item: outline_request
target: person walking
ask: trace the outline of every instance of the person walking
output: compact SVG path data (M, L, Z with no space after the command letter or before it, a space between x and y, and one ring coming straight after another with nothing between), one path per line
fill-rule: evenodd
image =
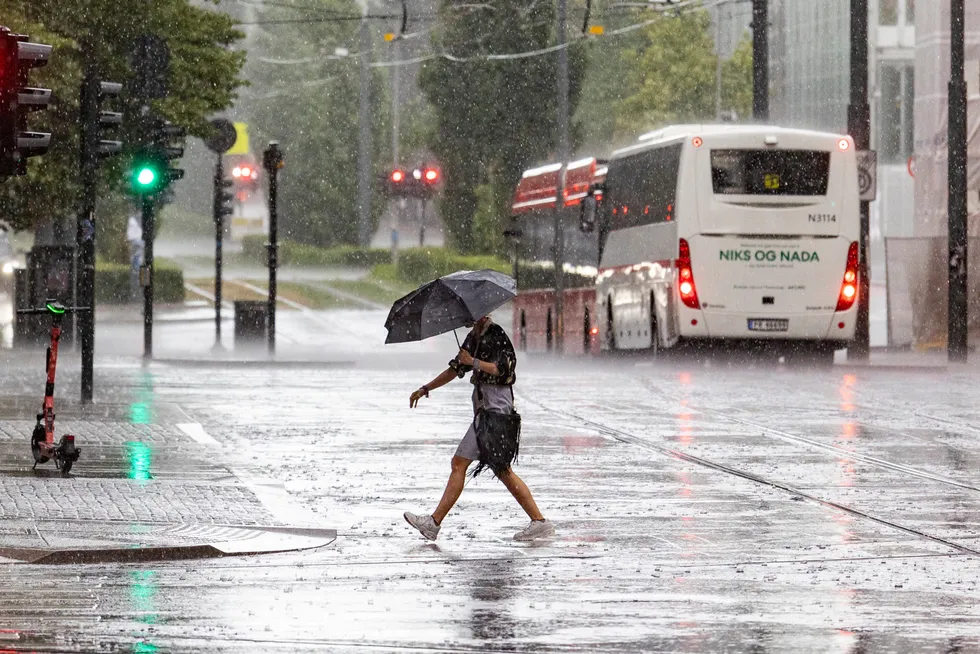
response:
M138 299L140 288L139 271L143 264L144 244L142 230L139 220L135 214L130 214L128 218L126 236L130 251L130 262L131 266L130 275L130 298L132 302Z
M513 345L504 330L486 315L474 323L455 358L450 361L446 370L411 394L409 408L415 408L422 397L428 397L431 392L472 371L471 381L475 386L472 399L475 416L451 460L451 473L441 500L432 515L418 515L408 512L404 514L406 521L429 540L436 540L443 521L458 499L464 487L467 469L480 455L476 434L476 414L482 409L498 412L510 412L513 407L513 385L516 380L516 355ZM509 467L497 476L531 519L531 523L513 537L518 541L531 541L553 535L555 531L553 524L544 518L526 484Z

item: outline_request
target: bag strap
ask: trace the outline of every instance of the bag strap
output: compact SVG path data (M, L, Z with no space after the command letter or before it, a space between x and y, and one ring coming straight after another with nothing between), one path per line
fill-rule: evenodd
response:
M482 342L483 334L481 333L474 346L474 351L473 349L472 355L475 359L477 354L479 350L480 343ZM475 384L477 391L477 397L481 404L483 401L482 384L476 382ZM479 371L476 371L472 374L476 375L481 374ZM479 378L474 377L475 380Z

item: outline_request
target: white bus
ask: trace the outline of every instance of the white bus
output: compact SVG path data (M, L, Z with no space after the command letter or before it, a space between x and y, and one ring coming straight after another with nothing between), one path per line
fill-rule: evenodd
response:
M857 316L859 213L858 179L854 143L850 136L765 126L689 125L666 128L643 136L638 143L615 152L609 162L604 197L598 208L600 263L596 286L596 311L602 350L668 349L682 342L725 340L764 345L832 360L833 351L853 340Z

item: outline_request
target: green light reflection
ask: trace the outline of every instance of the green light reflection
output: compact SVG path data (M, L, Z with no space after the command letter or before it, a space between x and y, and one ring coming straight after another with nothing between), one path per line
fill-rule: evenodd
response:
M156 611L155 598L157 593L156 572L147 570L137 570L130 572L131 585L130 594L133 610L136 615L136 620L145 624L154 625L159 622L159 616ZM161 651L159 647L144 640L133 644L132 654L147 654Z
M125 444L128 465L127 478L140 481L147 481L153 479L151 472L153 453L151 447L144 443L132 441Z
M130 422L133 424L152 424L153 420L153 411L152 404L154 399L153 378L152 374L145 372L140 375L139 385L135 392L134 400L130 406Z

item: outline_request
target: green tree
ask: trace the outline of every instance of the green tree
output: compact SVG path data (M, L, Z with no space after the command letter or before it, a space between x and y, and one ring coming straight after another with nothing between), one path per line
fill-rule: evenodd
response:
M357 244L358 233L357 184L360 73L358 57L335 55L337 47L358 53L358 21L339 20L285 25L286 30L271 24L257 45L262 55L252 61L251 119L260 140L278 140L286 155L286 166L281 177L280 198L282 231L287 238L316 245ZM388 163L390 100L382 69L374 68L371 77L373 159L376 174ZM321 15L357 16L360 12L353 0L314 0L303 5ZM263 19L296 18L296 11L270 10ZM375 59L381 59L381 33L374 29ZM373 212L376 219L382 204L379 198Z
M631 93L616 105L616 137L623 138L660 125L691 121L711 121L715 120L716 66L710 16L706 10L673 16L666 16L641 30L641 41L624 50L621 59L625 69L625 82ZM723 63L722 107L734 110L741 116L749 115L751 105L751 45L744 41L731 60Z
M56 99L52 110L33 118L30 127L53 133L53 145L48 155L31 160L27 177L8 180L0 186L0 215L22 230L52 218L70 223L77 208L79 144L78 96L82 76L81 43L91 43L95 61L104 79L127 83L133 74L128 59L135 39L142 33L154 33L167 41L171 51L170 96L153 104L162 115L198 135L208 134L208 118L232 104L237 89L243 82L238 76L245 55L228 49L241 37L230 16L193 5L185 0L0 0L5 23L12 31L30 34L33 39L56 46L48 67L37 72L31 80L54 89ZM102 197L121 194L123 160L103 166ZM105 202L99 217L112 221L118 230L125 214L123 202ZM126 112L132 120L136 111Z
M431 147L443 165L445 185L440 209L451 240L461 251L472 251L496 246L484 236L501 229L508 212L493 208L502 196L509 197L521 173L529 164L556 157L557 54L488 61L484 55L528 52L544 48L554 43L554 9L551 2L527 2L523 0L500 0L492 5L475 5L462 8L451 0L444 0L439 14L446 26L434 46L452 55L454 59L436 58L423 64L420 83L434 111L435 133ZM586 61L580 49L570 48L570 112L574 110ZM480 216L479 238L475 238L474 216ZM489 183L496 188L477 192L479 186Z

